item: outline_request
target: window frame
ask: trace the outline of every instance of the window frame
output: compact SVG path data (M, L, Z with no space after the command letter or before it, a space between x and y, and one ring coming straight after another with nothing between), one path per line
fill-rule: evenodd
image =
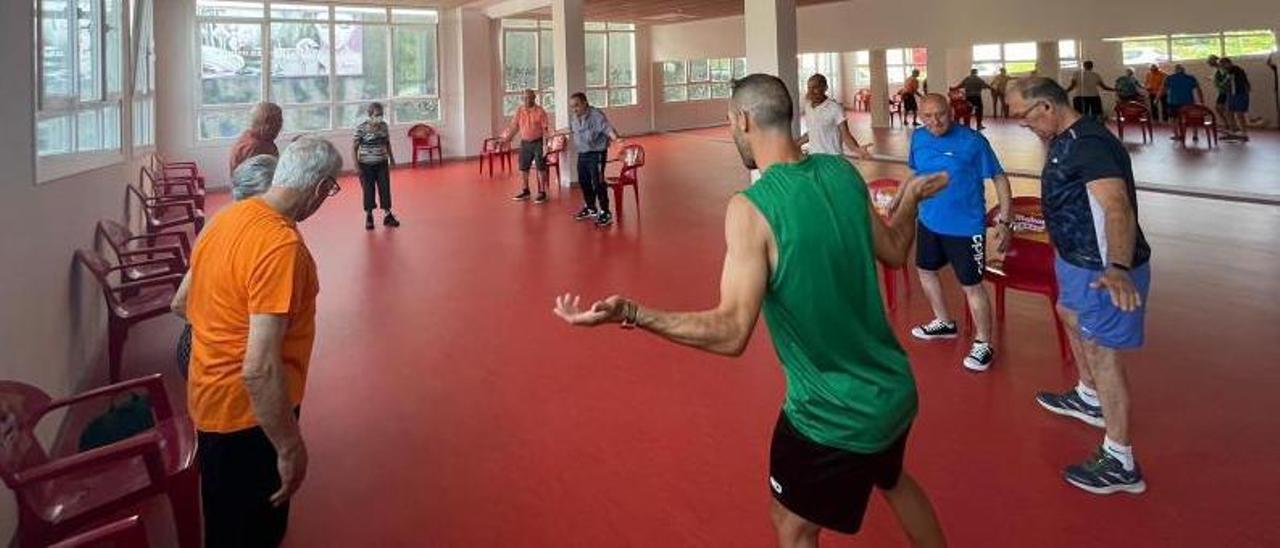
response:
M668 60L659 62L662 79L660 87L661 103L670 104L695 103L727 99L731 94L731 85L733 81L746 75L746 57L715 57L713 58L681 59ZM668 83L666 78L667 64L680 63L683 82ZM706 64L706 78L694 78L692 65L696 63ZM718 64L728 66L728 78L717 78L712 67ZM667 99L668 90L682 89L684 99ZM706 89L705 97L694 98L693 89ZM742 74L738 74L740 66Z
M1124 51L1129 44L1141 42L1148 43L1156 43L1163 42L1162 50L1158 53L1163 53L1163 60L1153 62L1158 63L1174 63L1203 60L1209 55L1216 55L1220 57L1243 58L1261 58L1277 51L1278 41L1275 31L1266 29L1244 29L1240 30L1226 30L1202 33L1173 33L1137 36L1130 36L1105 39L1110 42L1119 42L1121 46L1121 62L1127 66L1138 66L1149 62L1143 61L1130 65L1124 62ZM1256 36L1271 36L1272 51L1268 52L1248 53L1233 53L1227 51L1227 41L1228 37ZM1174 42L1180 39L1187 40L1197 38L1210 38L1217 42L1216 51L1208 54L1189 57L1180 57L1175 54Z
M638 91L640 78L639 69L637 65L637 53L638 45L636 25L629 23L607 22L586 22L584 26L584 43L588 36L595 35L603 36L604 42L603 61L604 59L604 85L586 85L584 92L591 96L593 91L606 97L604 103L592 101L593 106L605 109L618 108L639 107L640 99ZM612 46L612 38L614 34L623 34L629 36L631 40L631 53L630 58L632 81L630 85L613 85L611 81L611 61L610 50ZM612 101L613 92L621 90L630 90L633 103L614 105Z
M255 10L259 3L262 7L260 15L201 15L200 9L201 0L197 0L193 40L195 55L194 88L197 94L193 128L196 147L221 146L236 136L204 136L202 117L207 114L244 112L258 102L267 101L276 102L285 111L327 108L329 116L328 126L320 129L290 129L286 123L282 136L308 133L333 134L351 129L343 120L343 112L352 106L380 102L386 106L388 122L395 127L405 127L418 123L444 124L444 109L441 103L443 83L440 49L440 10L430 7L414 7L391 4L363 4L351 2L330 2L322 0L250 0ZM202 25L207 23L258 25L262 58L257 100L245 103L205 104L203 93ZM306 23L325 26L328 36L327 101L281 103L274 98L272 87L272 72L276 56L272 46L273 24ZM339 24L381 27L386 29L384 44L386 68L384 96L355 101L339 98L340 76L337 69L337 28ZM431 31L434 55L428 62L434 66L435 84L434 93L397 96L395 47L398 33L427 29ZM325 8L326 18L316 19L273 15L273 9L297 5ZM434 103L435 118L401 118L398 106L410 105L416 102ZM339 11L345 9L383 13L379 21L339 19ZM420 16L431 22L404 19Z
M992 43L975 44L971 45L971 67L979 69L979 76L989 77L998 74L1000 68L1005 68L1008 75L1027 75L1036 69L1039 58L1038 45L1030 40L1022 42ZM1008 51L1009 46L1030 44L1035 53L1031 59L1018 59L1010 60ZM999 49L999 58L989 57L979 58L975 50L980 47L992 47L997 45ZM1008 67L1012 63L1031 63L1031 70L1023 71L1012 70Z
M504 118L514 114L515 110L507 111L508 100L518 108L525 90L508 90L506 75L507 63L506 47L509 33L531 33L535 34L534 63L534 87L525 89L533 89L538 96L541 105L553 119L555 111L554 96L554 59L550 70L553 76L551 86L543 87L543 71L542 61L544 33L553 30L553 22L545 19L531 19L511 18L501 20L501 39L499 45L499 52L502 75L500 86L501 100L500 107ZM551 39L554 43L554 34Z

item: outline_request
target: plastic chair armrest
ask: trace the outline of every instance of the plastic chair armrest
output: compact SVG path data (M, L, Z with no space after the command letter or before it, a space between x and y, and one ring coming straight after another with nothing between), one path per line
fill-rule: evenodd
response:
M183 274L181 257L172 257L170 258L163 258L132 262L113 266L107 269L107 272L121 271L133 268L160 265L168 266L172 272L164 275Z
M162 436L154 429L133 437L108 445L36 466L14 475L16 485L21 486L35 482L44 481L106 463L142 456L149 460L147 468L153 482L159 483L164 477L155 477L157 472L162 475L160 456Z
M160 232L162 233L147 234L133 237L126 240L128 242L144 240L153 245L156 245L155 242L164 237L173 237L177 239L179 247L182 249L184 257L189 256L191 248L189 239L186 233L182 232Z
M120 393L138 388L144 388L151 397L157 417L161 420L167 420L172 418L173 414L163 382L162 375L157 373L112 384L51 402L35 420L37 421L46 414L53 410L96 398Z
M184 272L176 272L170 274L158 275L133 281L123 282L113 287L112 290L117 292L161 286L170 286L176 289L180 284L185 274Z

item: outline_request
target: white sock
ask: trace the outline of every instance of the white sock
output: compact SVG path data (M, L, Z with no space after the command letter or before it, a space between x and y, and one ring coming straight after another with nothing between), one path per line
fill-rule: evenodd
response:
M1079 381L1075 389L1079 397L1088 405L1096 407L1100 407L1100 401L1096 390L1085 385L1083 381Z
M1122 463L1126 471L1134 471L1135 463L1132 447L1127 445L1121 445L1108 437L1104 437L1103 447L1106 452L1118 460Z

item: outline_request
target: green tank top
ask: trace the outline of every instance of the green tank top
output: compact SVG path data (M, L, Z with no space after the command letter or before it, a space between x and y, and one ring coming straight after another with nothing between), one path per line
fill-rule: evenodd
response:
M772 165L755 185L743 193L769 222L779 252L763 305L765 318L788 384L783 411L799 433L822 445L859 453L882 452L907 430L917 411L916 386L907 358L887 321L878 283L869 214L869 195L862 177L850 163L839 156L814 154L796 163Z

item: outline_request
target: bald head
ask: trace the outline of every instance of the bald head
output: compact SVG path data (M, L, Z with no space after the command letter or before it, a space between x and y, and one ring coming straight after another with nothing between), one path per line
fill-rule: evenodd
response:
M927 93L921 102L923 106L929 105L941 109L945 109L949 108L949 101L947 97L938 93Z
M734 109L748 114L755 126L765 130L790 132L793 115L793 105L789 92L781 79L767 74L752 74L733 82L732 103Z

